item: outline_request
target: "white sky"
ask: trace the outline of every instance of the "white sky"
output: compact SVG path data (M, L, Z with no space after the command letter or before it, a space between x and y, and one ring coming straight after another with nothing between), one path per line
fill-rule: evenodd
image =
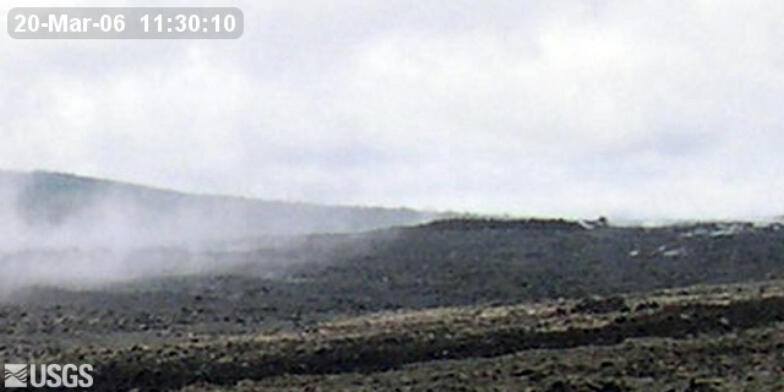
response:
M251 1L169 2L165 5L232 5L245 12L245 34L239 40L28 41L8 38L5 13L15 6L46 5L151 5L155 2L108 1L3 1L0 46L0 168L55 170L117 179L183 190L326 203L399 206L535 215L636 217L641 218L726 218L784 214L784 1L394 1Z

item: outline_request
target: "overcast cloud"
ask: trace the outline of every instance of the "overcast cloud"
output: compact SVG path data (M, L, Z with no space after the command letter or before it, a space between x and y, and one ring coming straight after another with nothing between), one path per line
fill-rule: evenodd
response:
M754 217L784 214L784 109L784 3L777 1L342 1L273 1L167 2L171 5L236 5L246 13L245 32L240 40L181 41L40 41L12 40L6 34L5 13L14 6L52 4L26 1L4 1L0 47L0 169L45 169L112 178L182 190L325 203L397 206L533 215L663 218ZM135 2L90 1L66 5L121 6Z

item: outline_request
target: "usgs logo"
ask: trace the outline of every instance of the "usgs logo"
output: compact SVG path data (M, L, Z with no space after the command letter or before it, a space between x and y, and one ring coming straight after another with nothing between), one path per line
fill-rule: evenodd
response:
M58 364L43 364L39 365L17 364L4 364L4 384L5 388L25 388L29 387L40 388L44 387L53 388L89 388L93 386L93 379L92 375L93 369L92 365L86 364L79 365L71 364L60 365Z

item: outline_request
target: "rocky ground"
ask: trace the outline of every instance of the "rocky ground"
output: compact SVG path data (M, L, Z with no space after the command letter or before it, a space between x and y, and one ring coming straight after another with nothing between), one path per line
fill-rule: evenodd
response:
M251 239L208 250L154 249L136 254L131 262L187 260L189 265L211 265L210 271L179 273L173 264L167 276L139 277L126 282L80 287L35 287L15 292L0 303L0 358L8 362L87 362L96 365L96 390L376 390L689 391L784 390L784 236L779 225L712 223L653 228L626 228L561 221L452 220L411 228L386 230L357 235L316 235L279 243ZM0 256L0 262L19 261L19 254Z

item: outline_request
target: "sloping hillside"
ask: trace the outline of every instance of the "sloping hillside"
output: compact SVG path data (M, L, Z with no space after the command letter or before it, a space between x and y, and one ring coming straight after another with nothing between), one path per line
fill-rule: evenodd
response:
M435 215L407 209L393 209L327 206L210 195L196 195L117 182L49 172L0 172L0 210L6 242L15 240L39 246L58 239L60 243L70 245L109 239L115 242L127 242L136 245L152 242L185 242L193 240L238 238L271 234L297 234L319 232L350 232L417 223L427 220Z

